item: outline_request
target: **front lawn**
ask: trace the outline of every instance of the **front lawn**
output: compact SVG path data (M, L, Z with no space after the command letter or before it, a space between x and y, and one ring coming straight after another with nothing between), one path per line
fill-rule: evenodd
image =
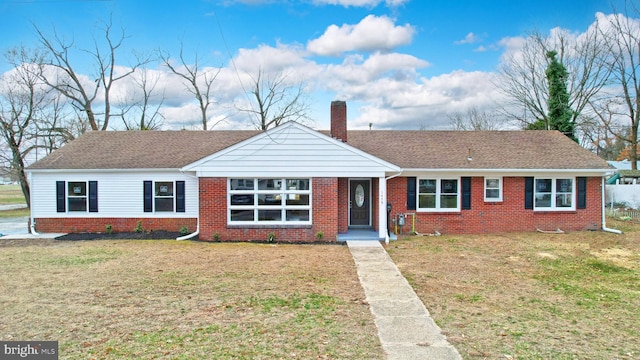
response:
M608 226L625 230L624 236L603 232L576 232L564 234L525 233L463 236L445 235L437 237L414 237L391 243L387 250L450 341L466 359L640 359L640 242L640 224L608 220Z
M348 247L333 245L280 245L208 243L170 240L106 240L84 241L34 240L0 240L0 301L1 307L0 340L59 340L60 359L182 359L293 359L380 359L384 356Z

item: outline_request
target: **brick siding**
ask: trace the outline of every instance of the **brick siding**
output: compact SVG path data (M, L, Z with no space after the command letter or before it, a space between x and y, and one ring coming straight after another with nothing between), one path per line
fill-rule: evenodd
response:
M36 231L44 233L81 233L85 232L94 233L102 233L106 232L106 226L111 224L113 232L133 232L137 225L140 220L144 231L162 231L180 232L183 227L187 227L189 233L195 232L197 227L197 218L35 218Z
M317 242L316 233L323 232L322 242L335 242L338 231L338 182L338 178L312 178L312 215L313 225L228 225L227 220L227 178L199 178L200 222L200 240L213 241L216 233L219 241L267 241L269 234L274 233L277 242Z
M392 217L399 213L416 213L415 230L420 233L432 233L436 230L444 234L513 232L520 231L553 230L560 229L565 231L588 230L601 229L602 198L601 193L601 177L587 178L587 208L573 211L535 211L524 208L525 181L523 177L503 177L503 202L484 202L484 177L473 177L471 191L471 209L458 212L446 213L429 213L407 210L406 202L407 178L400 177L389 180L388 185L388 201L393 204ZM411 229L411 217L408 217L403 232L408 233Z

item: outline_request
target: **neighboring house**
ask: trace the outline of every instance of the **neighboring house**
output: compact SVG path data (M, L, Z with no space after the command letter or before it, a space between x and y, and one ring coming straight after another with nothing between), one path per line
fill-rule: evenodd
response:
M303 242L322 241L342 240L353 229L370 230L369 236L388 240L388 219L407 213L407 224L420 233L483 233L516 231L601 229L605 226L603 212L603 178L612 171L606 162L556 131L347 131L346 103L338 101L331 103L331 132L317 131L296 123L288 123L267 131L163 131L91 132L68 144L28 168L31 185L32 222L37 232L103 232L108 224L116 231L132 231L140 220L144 229L177 231L184 226L204 240L266 240L272 235L279 241Z
M615 173L606 180L606 204L612 207L617 206L623 206L635 209L640 209L640 170L631 170L631 162L627 160L622 161L607 161L612 166L616 168Z

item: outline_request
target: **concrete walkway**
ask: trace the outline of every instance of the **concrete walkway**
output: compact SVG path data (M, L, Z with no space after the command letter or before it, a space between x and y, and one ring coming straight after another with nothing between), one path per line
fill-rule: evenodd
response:
M449 344L439 328L431 318L427 309L378 241L346 241L356 265L357 272L376 325L382 346L389 360L420 359L462 360L461 356L453 346Z

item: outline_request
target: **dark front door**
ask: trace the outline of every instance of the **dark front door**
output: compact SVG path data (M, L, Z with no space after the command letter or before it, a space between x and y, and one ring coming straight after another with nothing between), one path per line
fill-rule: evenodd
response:
M350 210L349 226L361 226L365 227L371 225L370 218L371 205L370 186L370 180L365 179L363 180L350 180L350 198L349 202Z

